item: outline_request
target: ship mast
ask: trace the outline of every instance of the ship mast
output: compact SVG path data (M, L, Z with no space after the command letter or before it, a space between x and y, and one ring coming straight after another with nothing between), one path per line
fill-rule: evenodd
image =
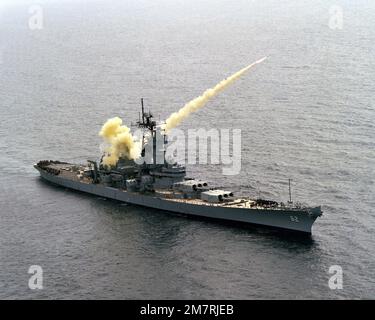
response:
M156 123L153 119L152 121L153 116L151 112L146 113L144 110L144 100L145 99L141 98L142 118L141 116L139 120L137 123L138 127L143 128L150 130L153 143L153 163L156 164ZM142 153L144 152L145 142L145 137L143 132L142 143Z
M292 199L291 186L291 179L288 179L289 183L289 203L292 203Z

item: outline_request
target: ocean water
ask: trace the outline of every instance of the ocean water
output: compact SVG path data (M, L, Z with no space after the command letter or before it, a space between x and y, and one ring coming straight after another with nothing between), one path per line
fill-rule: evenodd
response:
M0 10L0 299L111 299L197 299L201 298L216 299L341 299L375 298L375 187L375 112L374 99L375 77L375 1L266 0L262 1L231 0L49 1L38 1L43 14L43 29L30 29L29 20L35 13L34 1L1 1ZM236 191L284 201L288 196L287 178L293 179L293 195L296 200L323 205L324 215L314 224L312 237L299 237L261 228L240 228L215 222L195 220L124 204L51 186L41 181L32 164L41 159L57 159L72 162L81 162L100 155L98 131L107 118L120 115L128 125L138 117L140 97L144 97L147 105L161 120L225 77L263 56L270 57L183 123L180 128L222 128L242 130L242 169L239 175L223 177L220 165L188 165L189 175L203 178ZM32 264L43 267L43 290L30 290L28 269ZM328 285L331 265L340 265L343 271L343 289L331 290ZM338 20L331 17L338 9Z

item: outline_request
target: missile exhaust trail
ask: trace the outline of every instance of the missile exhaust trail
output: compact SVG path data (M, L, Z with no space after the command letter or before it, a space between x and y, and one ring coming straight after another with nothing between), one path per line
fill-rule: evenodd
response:
M164 128L167 132L177 126L192 113L197 111L203 107L210 99L214 97L235 81L251 68L257 64L262 63L267 57L258 60L246 67L242 69L225 79L220 82L215 86L207 90L200 96L194 99L189 102L177 112L173 113L167 118Z

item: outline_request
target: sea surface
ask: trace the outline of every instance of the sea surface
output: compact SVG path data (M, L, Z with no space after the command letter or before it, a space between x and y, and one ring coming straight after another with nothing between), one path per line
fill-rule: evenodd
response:
M375 298L375 104L375 1L321 0L203 0L10 1L4 0L0 5L0 299L201 299L348 299ZM42 158L84 163L87 158L99 159L101 140L97 133L106 119L119 115L127 125L137 120L141 96L157 118L163 119L222 79L263 56L269 58L182 123L180 129L221 128L242 130L242 167L239 175L223 176L220 165L188 165L188 173L237 192L285 201L288 197L288 178L292 179L293 199L323 206L324 215L314 224L312 237L301 237L256 227L246 228L177 216L154 210L128 205L52 186L42 181L32 165ZM28 268L37 264L43 268L43 290L30 290ZM334 290L328 286L330 266L339 265L343 272L343 288ZM35 29L35 15L42 9L42 29Z

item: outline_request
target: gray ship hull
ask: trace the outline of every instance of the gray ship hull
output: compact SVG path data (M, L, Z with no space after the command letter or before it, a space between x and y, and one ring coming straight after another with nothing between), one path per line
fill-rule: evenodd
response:
M68 188L91 194L132 204L193 216L217 219L250 224L260 225L311 234L313 223L320 214L320 207L312 208L308 211L295 209L287 210L260 209L240 208L224 206L219 206L201 205L190 203L173 201L160 197L149 195L145 195L135 192L130 192L106 186L103 184L91 184L64 178L60 176L51 174L35 166L35 168L39 171L42 178L52 183Z

